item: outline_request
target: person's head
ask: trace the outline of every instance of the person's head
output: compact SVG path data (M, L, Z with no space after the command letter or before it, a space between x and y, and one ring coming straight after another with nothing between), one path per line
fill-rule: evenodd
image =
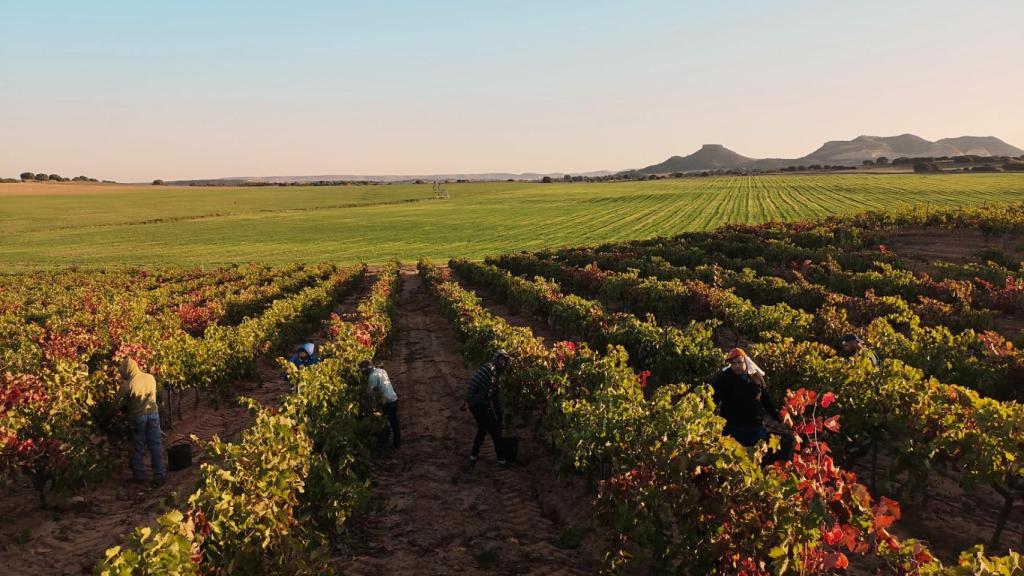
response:
M500 370L506 369L512 359L507 352L503 350L499 350L495 352L492 361L492 363Z
M315 345L312 343L306 343L299 347L298 351L298 355L300 359L304 361L307 360L314 355L315 351Z
M119 371L123 379L129 380L141 373L141 369L135 360L126 356L121 362L119 366Z
M842 337L842 345L845 351L851 353L856 352L863 348L864 342L856 334L848 333Z
M746 364L747 354L742 348L733 348L726 356L726 360L729 366L729 368L735 375L741 375L746 373Z
M359 369L361 373L365 375L369 375L374 368L373 363L369 360L364 360L359 363Z

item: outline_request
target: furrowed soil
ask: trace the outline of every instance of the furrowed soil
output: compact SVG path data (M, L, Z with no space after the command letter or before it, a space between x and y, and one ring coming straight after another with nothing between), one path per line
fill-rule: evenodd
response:
M475 367L464 364L452 329L414 271L406 270L402 288L397 342L381 363L389 374L399 396L403 446L375 463L373 495L374 509L356 521L346 542L337 550L333 565L346 575L411 575L476 574L527 575L590 574L595 572L588 560L593 554L582 535L587 529L591 506L577 479L557 477L553 461L525 428L506 432L520 437L519 462L504 468L498 465L490 438L485 442L478 464L469 467L468 457L476 427L470 413L459 410L467 379Z
M0 498L0 573L6 575L62 575L89 574L108 548L122 544L136 527L156 525L156 519L166 511L184 506L201 477L201 464L211 461L201 445L215 436L227 441L235 441L254 420L252 414L233 398L221 402L218 410L211 398L201 395L198 408L193 409L194 396L187 392L183 401L184 408L183 419L174 418L173 426L164 425L164 448L195 435L202 443L192 446L192 465L184 470L168 473L166 483L159 487L126 483L132 475L128 466L129 442L123 446L119 470L109 479L92 490L75 497L55 498L50 508L42 507L36 494L27 482L19 482ZM257 373L252 379L236 383L233 389L238 397L253 398L263 405L276 406L290 388L272 358L262 358L257 361ZM339 304L335 311L341 315L353 311L372 284L374 275L368 274L364 282ZM310 337L310 341L322 343L325 337L319 332ZM145 461L147 475L152 471L148 452Z

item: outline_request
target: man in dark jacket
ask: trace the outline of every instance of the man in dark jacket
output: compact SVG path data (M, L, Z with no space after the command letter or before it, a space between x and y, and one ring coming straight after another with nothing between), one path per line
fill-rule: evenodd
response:
M499 382L501 376L510 363L510 357L504 350L498 350L494 355L492 361L481 365L468 382L466 395L461 409L469 408L477 424L477 431L474 441L470 458L471 464L475 464L478 459L480 449L485 439L486 435L490 434L500 465L506 465L502 451L501 411Z
M712 383L715 403L721 416L727 421L723 433L734 438L743 445L748 447L756 445L759 440L767 441L770 437L765 424L765 418L779 419L779 412L772 401L764 381L763 372L751 361L742 349L736 347L726 356L728 366L715 377ZM792 435L783 435L780 450L768 454L763 464L769 464L777 461L791 459L795 442Z

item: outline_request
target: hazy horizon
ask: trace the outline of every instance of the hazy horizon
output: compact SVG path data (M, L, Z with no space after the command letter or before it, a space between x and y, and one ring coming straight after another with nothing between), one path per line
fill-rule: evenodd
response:
M930 140L967 135L994 136L1024 148L1024 77L1014 66L1024 47L1024 3L1002 0L973 5L953 1L837 4L789 0L775 3L729 1L692 7L670 2L533 2L337 3L178 3L159 7L128 2L7 4L0 25L0 76L0 177L28 170L130 181L248 176L577 172L638 168L716 142L748 157L800 157L829 140L910 132Z

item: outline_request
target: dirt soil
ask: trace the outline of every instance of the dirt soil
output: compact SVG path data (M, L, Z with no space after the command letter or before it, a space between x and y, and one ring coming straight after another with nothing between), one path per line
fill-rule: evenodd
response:
M898 232L887 240L885 247L903 257L918 259L929 263L938 260L954 263L965 263L978 260L977 254L984 250L998 249L1017 260L1024 259L1024 236L1009 234L994 236L987 236L979 230L909 229Z
M553 460L527 429L505 432L520 437L519 462L507 467L498 466L490 439L485 442L478 464L469 467L468 458L475 427L471 414L459 410L466 381L475 367L465 365L458 353L458 344L437 303L425 290L418 275L406 269L401 298L397 343L383 361L399 396L403 441L401 448L375 463L372 498L376 508L355 522L351 534L334 559L335 567L349 575L407 575L488 574L529 575L590 574L596 571L587 561L593 555L585 539L574 534L589 525L590 501L578 479L557 477Z
M200 478L201 464L210 461L201 446L193 445L192 466L182 471L168 473L167 482L161 487L127 484L131 474L128 464L129 447L127 443L122 450L121 468L113 477L91 491L72 498L61 498L48 510L41 507L37 496L27 481L16 484L0 498L0 573L7 575L58 575L89 574L108 548L121 544L136 526L156 526L156 518L170 509L184 505ZM193 395L185 394L183 419L175 418L172 427L164 427L164 448L194 434L204 442L216 435L225 441L235 441L253 421L252 415L232 399L222 403L219 409L214 408L210 398L201 396L198 408L192 411ZM272 359L262 358L257 362L257 373L253 379L237 383L234 389L238 396L250 397L265 405L275 406L288 391L288 384ZM340 314L352 312L371 284L373 276L369 275L363 284L341 303L335 311ZM321 344L325 338L319 332L309 339ZM149 474L151 464L147 455L146 469Z
M925 542L929 549L946 564L954 564L960 553L978 544L985 544L987 554L1006 554L1008 547L1018 551L1024 550L1024 519L1019 504L1013 508L1001 537L1001 546L993 549L989 546L1004 499L990 487L981 485L969 491L962 489L954 472L938 469L930 473L926 494L911 494L907 499L895 494L888 495L901 503L902 518L893 526L893 533L902 539L914 538ZM870 479L869 458L864 458L848 468L857 473L859 481L868 486ZM889 465L889 458L879 457L879 479Z

